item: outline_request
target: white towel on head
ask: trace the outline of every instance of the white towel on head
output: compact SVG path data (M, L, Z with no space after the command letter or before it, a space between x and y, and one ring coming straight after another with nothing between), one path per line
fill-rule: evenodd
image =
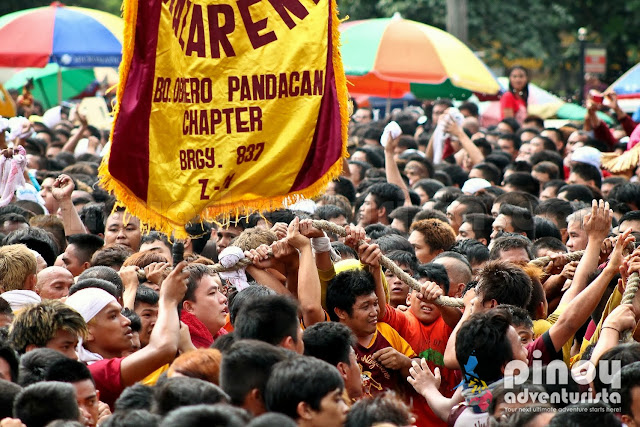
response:
M107 305L111 302L116 300L114 296L103 290L98 288L87 288L79 291L68 297L65 303L80 313L87 323L92 319Z
M13 312L15 312L23 308L28 305L33 304L37 304L41 302L41 298L38 294L32 291L28 290L14 290L2 293L0 296L7 301L10 305Z

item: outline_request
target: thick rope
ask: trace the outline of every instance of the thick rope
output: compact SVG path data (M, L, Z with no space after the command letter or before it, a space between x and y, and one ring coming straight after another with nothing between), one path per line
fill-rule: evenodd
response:
M541 268L545 267L548 263L552 261L551 257L547 256L543 256L535 259L529 262L530 265ZM579 251L572 252L565 254L563 254L566 258L568 262L579 261L585 253L584 249Z
M621 304L631 304L640 286L640 277L638 273L634 271L629 277L627 281L626 287L622 297ZM633 342L633 329L624 331L621 335L621 340L624 342Z
M420 291L422 284L405 272L386 256L382 255L379 263L385 268L392 271L396 277L409 286L413 290ZM313 220L312 223L315 228L344 237L347 235L345 228L325 220ZM226 267L219 263L208 267L209 272L213 274L226 271L233 271L245 268L253 263L246 258L239 261L234 266ZM446 296L440 296L433 302L439 306L457 307L459 308L464 306L463 299ZM544 267L551 261L550 257L544 256L533 260L528 263L538 267ZM579 260L583 255L585 251L577 251L575 252L566 254L566 257L569 262ZM146 276L144 270L139 270L138 276L141 280L145 280ZM365 243L362 241L357 244ZM636 291L638 286L636 284Z

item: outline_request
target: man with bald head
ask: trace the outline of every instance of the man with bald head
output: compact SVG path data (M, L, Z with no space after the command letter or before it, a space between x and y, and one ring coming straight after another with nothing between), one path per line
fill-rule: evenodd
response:
M72 273L64 267L52 266L44 269L37 274L36 292L43 299L59 299L68 296L70 286L74 285L74 279Z
M467 259L462 255L458 253L450 251L446 251L438 255L431 263L439 264L445 267L450 283L448 295L452 297L461 297L467 283L469 283L472 279L472 269Z

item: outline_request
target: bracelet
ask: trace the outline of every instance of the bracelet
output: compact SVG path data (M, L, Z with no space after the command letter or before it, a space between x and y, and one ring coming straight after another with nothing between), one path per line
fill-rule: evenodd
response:
M315 253L329 252L331 249L330 239L325 235L325 237L321 237L311 238L311 244L312 248Z
M617 329L613 327L609 326L602 326L601 330L602 329L611 329L615 331L619 334L620 334L620 331Z

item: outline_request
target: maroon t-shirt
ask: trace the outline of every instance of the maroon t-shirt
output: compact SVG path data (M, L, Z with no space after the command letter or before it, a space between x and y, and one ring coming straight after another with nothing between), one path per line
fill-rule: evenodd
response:
M117 399L125 388L122 384L121 373L121 363L124 358L114 358L101 360L87 366L92 375L95 382L96 389L100 392L100 400L110 406L112 413L114 410L114 404Z

